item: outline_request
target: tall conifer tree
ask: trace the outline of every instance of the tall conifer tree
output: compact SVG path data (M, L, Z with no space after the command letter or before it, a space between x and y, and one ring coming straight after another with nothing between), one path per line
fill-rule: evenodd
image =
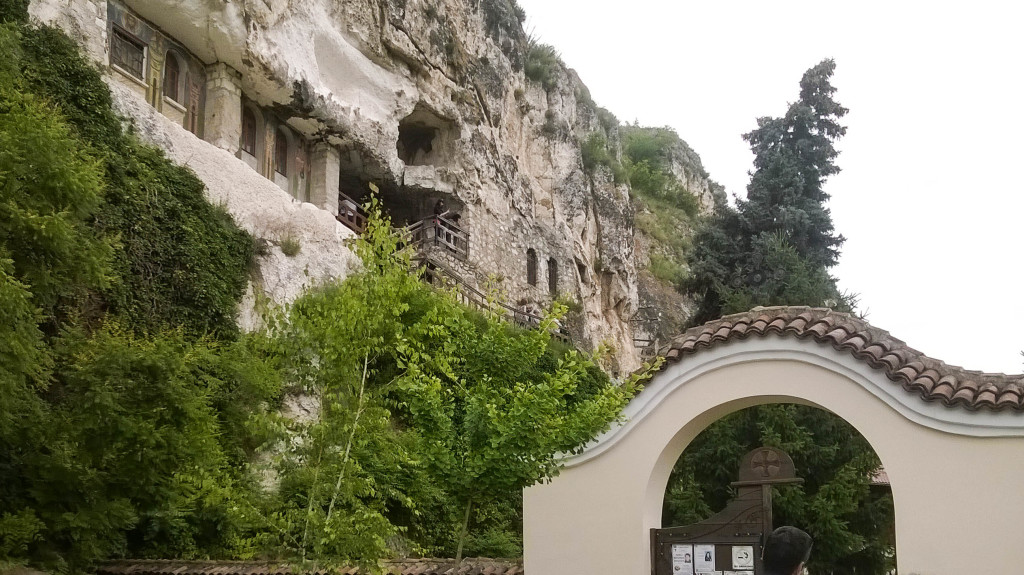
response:
M756 129L743 136L755 154L754 167L746 199L738 199L736 209L725 208L697 235L690 259L691 275L689 290L698 296L700 306L694 321L703 322L728 313L745 310L755 305L824 305L847 308L827 270L836 264L844 238L836 234L826 202L830 196L822 189L827 177L840 172L835 160L838 154L834 144L847 130L838 122L849 111L833 99L835 89L829 82L836 66L833 60L824 60L806 72L800 82L800 99L790 105L785 116L760 118Z

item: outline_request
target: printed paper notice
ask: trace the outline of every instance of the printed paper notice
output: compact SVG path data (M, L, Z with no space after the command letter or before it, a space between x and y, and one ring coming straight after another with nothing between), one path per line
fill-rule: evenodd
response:
M754 570L754 557L753 546L732 546L732 570Z
M715 546L712 544L703 545L699 544L694 546L694 558L695 572L699 574L712 574L715 570Z
M694 575L693 550L693 546L688 544L672 544L672 571L673 575Z

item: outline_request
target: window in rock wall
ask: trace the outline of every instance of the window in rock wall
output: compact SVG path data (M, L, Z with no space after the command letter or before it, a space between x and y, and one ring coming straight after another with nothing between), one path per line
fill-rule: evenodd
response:
M127 33L117 28L112 28L110 55L111 64L119 68L139 80L145 81L144 71L145 67L145 45Z
M252 156L256 156L256 136L257 124L255 115L252 110L247 107L243 109L242 120L242 128L241 149L245 152Z
M279 128L276 133L275 142L274 168L276 172L284 176L288 176L288 169L287 165L289 148L287 135L283 129Z
M183 96L180 84L180 65L177 56L169 51L166 55L164 67L164 96L180 104L183 100Z
M557 296L558 292L558 266L557 261L553 258L548 259L548 283L549 291L552 296Z
M527 280L530 286L535 286L537 283L537 256L534 249L530 248L527 252Z
M589 285L589 277L587 267L585 263L578 258L575 258L575 263L576 263L581 283L585 285Z

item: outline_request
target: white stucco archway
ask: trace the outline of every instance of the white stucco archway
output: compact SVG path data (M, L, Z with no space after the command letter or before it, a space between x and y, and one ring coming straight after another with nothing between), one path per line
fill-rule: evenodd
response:
M780 329L778 334L724 341L667 366L625 410L623 423L603 435L583 453L567 460L564 471L550 483L527 488L524 497L524 535L525 569L530 575L597 574L650 574L650 529L660 527L663 498L671 468L691 440L714 420L734 411L757 404L787 402L814 405L839 415L862 433L878 454L891 480L896 516L896 539L899 574L928 575L978 573L1010 575L1024 573L1024 544L1020 544L1024 489L1018 487L1024 475L1024 409L973 409L926 400L850 351L809 338L787 337ZM1017 383L1008 384L1017 394Z

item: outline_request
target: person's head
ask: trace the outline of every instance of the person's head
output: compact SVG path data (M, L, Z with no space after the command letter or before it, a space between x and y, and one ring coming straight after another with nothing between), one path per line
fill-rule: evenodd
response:
M797 528L789 526L784 526L776 529L766 539L762 552L763 564L766 572L772 575L793 575L799 573L809 558L812 546L812 539L807 533Z

